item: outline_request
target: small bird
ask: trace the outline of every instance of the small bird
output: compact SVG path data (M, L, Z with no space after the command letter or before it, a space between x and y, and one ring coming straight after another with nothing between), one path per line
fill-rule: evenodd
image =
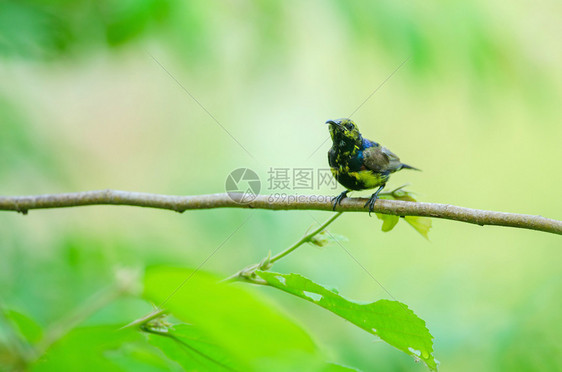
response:
M364 190L378 187L364 207L369 206L369 216L372 212L379 193L385 186L391 174L404 168L409 169L419 170L400 161L399 157L386 148L377 143L364 138L353 121L347 118L335 120L327 120L333 144L328 153L328 158L332 173L338 182L347 189L333 199L333 210L344 199L351 190Z

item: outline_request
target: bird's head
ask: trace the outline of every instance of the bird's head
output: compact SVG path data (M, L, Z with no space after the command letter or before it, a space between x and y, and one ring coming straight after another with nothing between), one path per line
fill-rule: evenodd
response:
M342 146L357 145L361 144L363 139L355 123L351 120L347 118L341 118L343 119L331 120L325 121L329 126L330 133L333 143L338 146Z

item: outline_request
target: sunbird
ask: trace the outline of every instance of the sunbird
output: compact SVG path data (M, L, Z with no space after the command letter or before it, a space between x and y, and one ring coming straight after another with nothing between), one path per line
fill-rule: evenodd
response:
M354 122L346 117L338 120L328 120L329 130L333 143L328 153L328 159L332 174L339 183L347 189L333 199L333 210L347 197L347 193L353 190L362 190L378 188L363 207L369 206L369 216L373 211L374 205L380 192L385 186L391 174L405 168L419 170L400 161L399 157L378 143L364 138Z

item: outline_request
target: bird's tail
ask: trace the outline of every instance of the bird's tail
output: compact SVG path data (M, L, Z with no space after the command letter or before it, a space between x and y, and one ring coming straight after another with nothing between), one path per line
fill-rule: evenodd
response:
M422 171L421 170L412 166L402 163L400 169L410 169L418 171Z

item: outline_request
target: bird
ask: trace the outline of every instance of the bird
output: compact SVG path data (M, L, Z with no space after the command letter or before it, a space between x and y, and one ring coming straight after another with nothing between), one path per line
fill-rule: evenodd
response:
M327 120L333 145L328 152L328 160L333 176L346 190L332 199L334 211L351 190L365 190L377 188L363 207L369 206L369 216L373 210L374 206L380 192L384 188L392 173L405 169L420 170L401 162L398 156L385 147L376 142L364 138L355 123L349 117L335 120Z

